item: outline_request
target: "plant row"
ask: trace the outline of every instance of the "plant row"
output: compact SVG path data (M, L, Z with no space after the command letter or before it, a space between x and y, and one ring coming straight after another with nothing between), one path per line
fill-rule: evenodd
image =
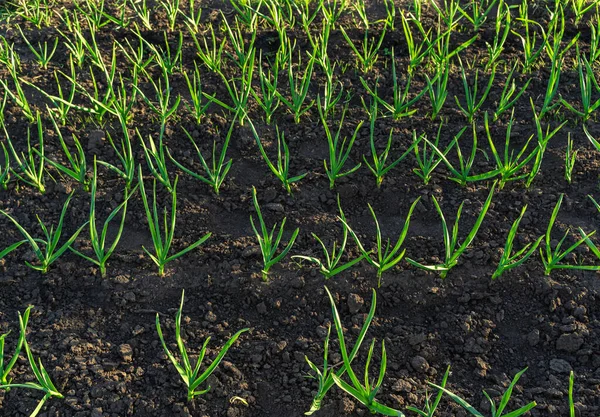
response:
M341 356L343 360L341 364L331 364L329 360L329 348L331 333L331 324L329 326L323 349L323 361L320 366L305 357L307 363L313 373L311 377L318 381L318 390L306 415L311 415L320 409L323 401L334 386L353 397L366 407L371 413L388 416L404 416L403 412L385 405L375 398L382 388L387 368L387 353L384 341L381 342L380 364L376 379L372 379L369 369L375 355L376 339L370 343L364 363L364 381L360 380L356 364L360 349L375 315L376 305L376 291L373 290L370 310L351 350L348 351L347 339L341 319L331 292L325 287L330 303ZM62 394L57 390L41 362L36 363L27 341L26 330L32 305L26 309L22 317L19 312L19 336L10 360L4 354L5 340L10 333L0 334L0 390L29 389L41 391L44 395L29 417L34 417L38 415L46 401L51 398L63 398ZM188 401L192 401L210 390L210 385L203 386L241 335L251 329L244 328L232 335L220 349L209 365L202 367L205 360L210 337L205 340L193 364L182 336L181 320L185 295L183 290L180 305L175 316L175 341L179 353L178 357L169 349L161 327L159 314L157 312L155 326L164 352L177 371L186 387ZM432 389L437 392L435 396L427 392L423 408L410 406L406 409L423 417L433 417L444 395L475 417L484 417L481 412L447 387L450 371L448 367L439 385L428 382ZM536 406L535 400L511 412L505 412L515 387L526 368L516 374L502 395L499 402L494 401L486 391L482 391L490 403L492 417L517 417L525 414ZM10 375L19 358L20 353L24 346L27 359L37 382L13 382ZM572 370L569 378L568 403L570 417L575 417L575 408L573 396L574 375ZM247 404L243 398L235 397L240 401Z
M27 78L15 44L4 39L0 46L0 60L9 76L1 81L5 94L32 124L37 116L25 90L32 89L42 94L63 125L75 110L103 126L109 116L121 124L131 122L134 104L141 98L163 123L174 117L182 96L171 96L172 78L184 79L189 94L184 105L199 124L210 106L238 115L241 125L247 116L243 111L252 102L264 112L263 119L269 125L279 107L292 114L296 123L318 102L326 116L338 102L347 100L358 92L344 87L339 73L345 73L351 65L362 73L359 77L364 95L379 103L379 109L383 115L399 119L416 113L415 105L425 97L430 99L429 117L437 119L449 96L448 85L451 74L458 73L463 87L462 95L454 97L454 107L471 123L484 105L492 88L500 82L505 85L493 115L495 119L512 107L529 86L530 80L518 87L517 78L545 65L550 68L539 116L567 117L563 110L585 121L593 118L600 104L600 89L594 73L600 52L600 23L597 10L580 2L557 1L548 11L548 21L540 23L529 17L529 1L511 7L502 0L474 1L464 8L456 0L445 1L443 9L434 1L415 0L410 10L399 12L401 24L396 27L396 5L386 0L387 18L374 20L369 18L363 1L304 2L288 0L231 1L236 11L231 20L221 11L220 26L215 30L212 23L200 25L201 11L192 0L187 11L177 2L161 2L162 8L170 7L167 15L184 22L179 31L163 30L164 42L148 42L142 28L152 30L146 18L151 13L145 3L126 0L116 7L121 15L115 17L102 2L85 1L58 15L60 29L53 43L32 44L18 25L20 35L42 70L47 71L60 42L68 57L60 69L53 69L53 85L41 87ZM40 0L18 6L17 15L41 27L56 17ZM581 31L567 39L565 9L573 10L577 24L586 13L597 12L591 21L589 42L580 48ZM478 40L485 22L493 22L494 38L485 44L488 54L481 72L478 57L469 62L465 51ZM561 74L566 69L578 72L580 100L565 100L559 92ZM395 46L381 50L386 32L404 35L407 66L398 73ZM328 49L330 39L335 35L343 37L356 60L354 64L331 58ZM368 75L381 55L390 55L386 66L393 88L381 91L378 77ZM109 50L102 50L101 33L113 25L126 30L125 42L115 41ZM278 48L275 52L257 46L258 27L276 30ZM524 47L520 57L511 61L501 59L510 42L509 34ZM227 95L217 97L218 92L209 93L203 80L208 75L223 85ZM432 27L425 28L422 16L426 7L434 10L438 20ZM465 41L456 41L455 34L464 35L463 23L472 22L476 34ZM295 39L297 26L302 28L309 49L301 51ZM356 27L365 37L359 44L347 33ZM122 61L128 64L128 77L115 69ZM317 89L312 84L318 70L324 81ZM413 92L416 76L424 88ZM362 96L365 112L371 110ZM352 21L345 29L340 21ZM48 19L40 19L38 14L48 14ZM481 82L479 75L487 76L487 81ZM183 61L192 54L193 62Z
M101 276L105 277L108 260L115 251L124 229L129 199L139 190L145 211L148 226L154 248L142 248L157 266L159 275L163 276L168 263L199 247L211 236L210 232L178 252L173 251L177 213L177 176L168 192L171 198L170 209L166 203L161 212L158 207L157 190L157 179L152 179L151 201L147 195L142 168L138 165L137 184L133 189L125 189L122 202L115 207L102 223L96 211L97 181L97 164L94 162L94 173L91 182L91 196L88 220L77 228L67 239L62 238L64 221L74 191L69 194L64 204L57 223L49 225L37 217L42 233L36 236L22 226L15 215L0 209L0 214L13 223L23 238L0 251L0 260L26 243L36 256L36 262L26 264L33 269L46 273L51 265L67 251L71 251L99 268ZM294 255L293 259L315 264L326 280L364 261L374 268L381 286L382 273L397 266L405 257L405 242L415 208L420 202L420 197L413 201L406 216L403 228L395 242L382 238L382 231L372 206L368 206L376 227L374 241L364 242L350 225L344 214L338 197L339 214L337 218L343 227L341 241L334 241L330 249L314 232L313 237L322 249L322 256ZM600 270L600 265L586 265L581 257L575 264L565 262L575 255L580 246L587 247L600 261L600 250L591 239L595 231L587 233L580 226L577 230L579 236L573 244L569 242L570 229L566 230L557 245L553 241L553 230L563 199L562 193L554 208L544 235L518 249L513 248L520 223L526 213L527 205L523 206L519 215L510 228L502 254L492 278L497 278L505 271L521 265L539 250L546 276L554 269ZM432 264L406 256L406 261L412 266L438 274L443 279L473 242L490 207L498 182L494 182L474 224L466 236L459 240L459 223L465 201L461 203L454 217L454 223L449 226L444 213L437 199L432 195L432 200L441 222L444 251L440 262ZM300 230L296 227L285 244L284 240L286 217L279 226L276 222L271 228L267 227L257 197L257 190L252 188L252 199L258 222L250 215L250 223L258 242L263 258L262 278L267 281L270 268L282 260L292 249ZM90 250L76 249L74 245L77 238L87 226ZM352 259L347 244L350 235L359 250L359 256ZM108 232L112 222L118 223L118 232L109 243ZM600 205L589 195L589 197L600 212Z

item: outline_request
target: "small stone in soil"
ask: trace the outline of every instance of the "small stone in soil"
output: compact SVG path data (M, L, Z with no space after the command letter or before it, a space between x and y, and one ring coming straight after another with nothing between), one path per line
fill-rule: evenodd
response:
M569 373L572 369L571 365L565 360L561 359L553 359L551 360L550 361L550 369L558 373L562 373L565 374Z
M350 294L348 298L348 306L351 314L355 314L360 311L364 304L364 300L363 299L360 295L356 294Z
M426 359L421 356L415 356L415 357L411 359L411 365L415 371L420 372L425 372L429 369L429 365Z
M132 361L133 351L130 345L128 344L121 344L118 348L118 352L122 359L126 362L130 362Z

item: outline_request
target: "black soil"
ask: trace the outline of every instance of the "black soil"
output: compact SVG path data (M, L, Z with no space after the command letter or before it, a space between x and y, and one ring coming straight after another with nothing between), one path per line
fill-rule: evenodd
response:
M253 185L269 226L287 217L285 242L297 226L301 231L290 254L322 254L313 232L329 244L341 235L336 198L338 194L347 220L367 246L374 249L375 229L367 204L373 207L385 237L395 242L411 203L420 196L405 244L406 256L428 264L438 263L443 255L442 228L431 197L438 199L450 225L461 202L465 201L458 237L465 238L490 190L491 180L463 186L451 181L442 162L427 185L412 171L417 165L412 154L387 174L380 189L365 165L330 188L322 163L328 156L326 137L315 105L296 124L283 105L276 111L271 127L263 121L264 114L251 97L247 111L272 156L276 154L275 123L284 134L291 152L291 175L308 172L289 196L262 160L248 123L235 123L228 155L234 162L220 194L169 164L171 179L179 173L177 223L173 250L180 250L211 231L213 236L201 247L169 264L163 278L142 248L153 246L139 192L130 201L124 233L103 279L95 267L68 251L43 275L23 263L35 259L26 245L0 261L0 331L12 330L5 353L12 352L18 330L17 313L34 304L27 340L66 399L50 399L39 416L299 416L308 410L317 386L304 357L321 364L324 340L333 318L324 285L333 293L349 339L354 341L369 309L372 287L377 289L377 312L356 365L361 371L371 338L385 341L389 366L378 400L397 409L424 405L428 381L439 383L448 365L452 367L447 387L485 413L489 411L483 388L497 401L516 373L528 366L512 395L509 411L536 400L531 416L568 416L568 371L574 370L577 416L598 416L600 410L600 279L594 271L555 270L547 277L537 252L522 266L491 280L511 225L525 204L529 205L515 242L516 250L544 233L559 196L565 194L551 243L555 245L569 226L568 246L578 239L577 227L589 232L597 228L600 216L587 194L598 197L598 154L585 137L581 122L560 105L543 119L544 129L569 121L550 142L540 172L528 189L521 179L497 191L476 239L445 279L403 263L384 273L380 289L374 269L365 262L327 281L312 267L295 263L289 256L271 270L267 283L261 279L261 256L250 223ZM399 14L409 6L400 3L394 31L387 32L377 64L363 75L338 28L333 30L328 51L332 62L339 60L335 76L352 95L341 135L349 135L364 120L347 166L370 157L368 116L360 100L369 101L360 76L390 99L392 82L389 52L394 48L400 81L406 82L407 50ZM0 195L0 205L32 233L41 233L35 216L54 225L69 193L75 191L65 223L65 237L87 221L90 196L80 185L48 168L45 195L15 180ZM432 121L427 93L416 103L413 116L398 119L379 117L375 130L376 144L384 146L391 128L395 131L391 157L400 155L411 143L413 130L433 137L443 117L442 147L467 125L460 147L468 156L472 145L472 128L453 100L464 97L457 61L453 59L448 98L438 118ZM193 357L210 335L209 360L236 330L248 327L209 380L210 392L187 403L184 384L162 350L155 328L155 315L159 313L167 340L174 349L174 318L184 288L184 338ZM182 104L166 128L165 143L177 159L200 170L185 128L207 155L216 139L219 148L234 117L214 104L198 125L184 106L189 97L181 68L170 75L173 96L182 94ZM22 78L53 94L57 94L54 70L69 73L67 48L61 43L47 70L41 69L16 29L19 24L32 44L53 40L65 27L56 17L40 30L19 16L1 24L1 33L20 56ZM88 157L118 163L107 137L122 135L117 120L108 115L101 125L92 117L74 109L61 131L65 137L78 136ZM515 107L512 146L519 150L535 131L530 96L539 109L546 91L548 57L544 56L530 74L517 75L517 86L533 80ZM229 100L221 79L201 64L185 25L179 20L175 31L168 30L162 9L152 13L153 30L141 32L147 41L161 46L165 30L173 46L183 30L183 70L200 66L206 93ZM520 39L510 33L492 92L474 119L480 147L473 170L477 174L494 168L483 124L483 111L494 111L507 71L522 54ZM493 32L493 17L476 33L463 21L452 36L453 48L477 34L478 39L460 55L464 63L474 63L483 85L490 75L481 70ZM137 135L158 137L159 121L139 96L130 125L136 154L143 167L147 192L152 181ZM101 222L123 198L124 182L102 166L98 168L98 213ZM30 415L41 394L16 389L0 394L0 415L8 417ZM25 90L33 108L41 111L47 156L65 161L45 106L51 102L27 85ZM369 411L335 386L326 396L319 416L364 415ZM9 99L4 114L6 128L18 150L25 150L28 127L36 144L37 131ZM580 99L573 47L566 55L558 93L570 103ZM114 42L139 44L136 35L111 23L97 33L98 48L108 57ZM580 32L579 47L587 53L591 32L586 20L575 27L572 14L567 13L565 40ZM202 28L212 21L221 40L219 7L232 22L230 5L203 4ZM569 132L579 152L570 185L564 178L564 157ZM278 48L276 31L260 28L255 46L271 57ZM7 218L1 219L0 249L22 238ZM511 111L490 125L496 146L502 146ZM307 103L323 93L324 73L316 65ZM563 263L597 265L600 261L589 251L579 250ZM437 416L466 416L465 412L444 396ZM364 35L360 27L347 12L340 22L358 43ZM24 355L12 374L15 381L32 380ZM302 52L310 48L299 24L288 32ZM425 63L414 76L411 95L426 87ZM131 66L117 47L118 70L129 84ZM92 89L88 60L76 76L83 87ZM536 3L529 15L545 25L549 13ZM74 244L79 250L90 251L87 227ZM424 27L434 27L435 10L424 6ZM368 4L374 20L385 16L382 4ZM339 363L337 338L332 337L330 363ZM232 77L240 71L226 57L225 72ZM600 136L595 117L586 123L592 136ZM159 184L159 203L168 204L170 195ZM343 107L339 105L331 118L334 133ZM143 75L139 87L151 96L151 85ZM351 239L348 245L351 259L360 254ZM161 72L151 63L147 72L157 80ZM287 89L287 74L281 73L281 89ZM68 3L55 7L60 11L73 10ZM383 24L376 24L372 32L378 37ZM261 92L255 70L255 91ZM88 103L78 92L76 102ZM5 66L1 78L10 80Z

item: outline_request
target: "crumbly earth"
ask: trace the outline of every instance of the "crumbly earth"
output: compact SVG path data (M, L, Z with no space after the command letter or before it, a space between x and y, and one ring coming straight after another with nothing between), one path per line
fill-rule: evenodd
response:
M569 121L549 144L540 172L529 189L520 180L497 191L476 239L444 280L403 263L384 273L380 289L373 268L363 263L327 281L308 265L298 265L288 256L262 282L260 252L248 218L254 213L251 190L254 185L268 225L287 217L285 240L297 226L301 231L290 254L322 254L312 232L329 244L341 235L336 198L338 194L346 217L363 242L374 248L375 228L367 203L374 207L385 238L395 243L411 203L420 196L405 244L406 256L432 264L443 256L441 225L431 197L437 197L450 225L460 204L465 202L458 236L465 238L490 190L491 182L484 181L463 187L448 179L448 171L441 163L426 186L411 170L417 166L412 154L387 175L379 189L365 165L330 188L323 167L328 145L315 106L296 124L281 106L274 121L284 133L292 154L290 174L308 172L289 196L263 162L248 124L235 124L228 155L234 162L220 194L170 165L170 174L180 173L174 250L181 250L210 231L213 236L198 249L169 264L163 278L142 248L152 245L139 193L130 200L124 233L103 279L98 270L71 252L63 255L45 276L26 267L34 254L24 246L0 261L0 331L13 330L7 341L7 354L12 351L18 329L17 313L34 304L27 337L35 355L39 356L65 399L50 399L39 416L137 416L219 416L236 417L301 416L309 407L317 387L304 356L320 365L328 326L333 322L324 284L332 291L350 341L355 339L370 307L372 289L377 288L377 310L356 366L362 370L370 339L385 340L388 362L385 381L377 399L393 408L422 407L429 392L427 382L439 383L448 365L452 368L447 387L485 413L489 410L483 389L497 401L515 374L528 366L513 393L508 410L536 401L530 416L568 416L568 380L571 369L575 375L574 398L578 416L600 415L600 280L596 271L556 270L546 277L539 255L492 282L491 278L509 230L524 204L529 205L515 243L517 249L543 234L559 195L565 194L551 243L555 246L567 227L571 227L567 245L578 239L577 226L588 232L598 228L600 215L587 196L598 196L598 156L585 137L580 123L562 108L543 121L553 128L563 120ZM49 224L56 222L69 192L75 192L65 223L65 237L88 219L90 193L50 168L45 195L13 181L0 195L0 207L11 212L28 231L39 233L36 215ZM182 334L193 357L210 335L209 360L236 330L248 327L209 380L210 392L187 403L183 383L163 351L154 326L157 312L170 345L174 347L174 318L184 288L186 293ZM359 98L368 98L359 77L387 92L392 84L388 59L384 52L371 72L361 74L341 34L336 29L330 39L329 55L348 64L335 75L352 94L342 133L350 136L359 121L365 120L349 158L355 164L370 154L368 118ZM185 165L200 169L184 127L205 152L224 140L233 116L213 105L199 126L182 105L166 129L165 144ZM15 27L20 23L32 44L55 39L58 24L39 29L17 17L0 25L1 32L21 56L23 78L56 95L55 70L67 71L67 49L61 44L48 70L41 70ZM379 118L374 132L378 145L384 146L391 128L395 131L391 155L399 155L409 146L413 129L435 135L441 119L431 122L427 94L414 105L414 115L398 120ZM80 138L89 159L117 161L106 135L119 136L119 124L109 117L105 125L95 125L90 117L74 112L62 134ZM517 76L517 85L533 80L515 107L512 145L518 150L535 131L529 97L539 106L545 93L548 68L541 65L530 74ZM445 106L441 143L445 146L460 129L469 125L454 103L454 96L463 97L462 82L454 65ZM506 74L502 70L475 123L481 149L473 170L482 173L494 167L483 125L483 111L494 111ZM101 166L98 176L98 214L102 220L123 199L123 182ZM39 392L14 389L0 394L1 416L28 416L40 397ZM335 386L324 400L319 416L363 416L369 411ZM19 149L25 149L28 123L10 99L4 115L8 132ZM406 45L399 20L385 38L381 51L394 49L401 79L406 80ZM559 92L566 101L575 102L580 96L572 49L566 56ZM130 128L137 128L142 136L157 135L159 123L139 98ZM271 156L277 152L273 126L266 125L253 98L248 111ZM114 42L137 41L131 31L110 26L98 33L99 48L108 55ZM493 25L485 24L477 41L460 55L464 62L476 62L486 55L486 44L493 36ZM564 159L568 133L579 150L571 185L564 178ZM46 114L43 119L47 155L64 158L54 129ZM206 91L224 99L228 95L219 78L201 66ZM154 29L142 33L147 41L161 45L166 24L160 12L153 16ZM585 21L576 28L567 14L566 39L581 31L581 49L586 50L591 34ZM276 32L261 30L257 35L256 46L272 54L277 48ZM203 4L203 25L223 19L217 10L231 8L216 1ZM21 238L7 219L1 219L0 249ZM519 38L510 34L502 60L510 63L522 53ZM183 67L188 70L198 61L191 38L184 36ZM444 396L437 416L466 416L466 412ZM510 114L505 114L490 128L495 141L503 141ZM171 76L172 91L187 100L185 80L179 70ZM324 73L316 68L308 98L313 101L322 90ZM566 263L600 264L588 250L579 250ZM25 88L34 108L44 111L47 99L31 88ZM24 356L12 374L15 380L32 380ZM453 34L453 46L474 36L467 26ZM306 37L297 29L289 31L301 50L308 49ZM330 363L340 363L338 344L332 332ZM461 145L464 154L470 154L472 132L468 127ZM118 71L128 76L130 69L117 48ZM74 246L90 251L87 228ZM548 12L535 6L530 16L543 23ZM424 75L416 73L411 92L425 87ZM88 70L80 70L80 84L92 89ZM433 23L434 10L424 7L425 26ZM382 5L369 2L369 12L381 17ZM587 124L593 137L600 136L595 118ZM145 162L137 138L134 145L140 164ZM359 256L355 243L349 241L349 257ZM159 202L169 202L168 193L159 187ZM175 45L181 21L168 38ZM359 42L363 32L353 29L349 34ZM144 79L140 87L149 93L149 83ZM150 74L159 77L157 68L149 67ZM345 16L343 25L354 24Z

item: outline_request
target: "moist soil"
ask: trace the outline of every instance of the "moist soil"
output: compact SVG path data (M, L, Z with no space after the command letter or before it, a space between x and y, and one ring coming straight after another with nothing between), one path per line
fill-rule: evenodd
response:
M532 416L568 416L568 380L571 369L575 373L574 398L578 416L600 415L600 278L597 272L559 269L546 276L538 253L522 266L491 280L511 225L525 204L529 205L515 240L516 249L544 234L553 209L561 194L565 194L552 238L553 248L569 227L568 246L578 239L577 227L587 232L597 229L600 215L587 195L598 197L598 155L584 135L581 123L563 108L552 112L542 124L553 128L568 120L546 150L541 170L529 188L518 180L497 191L476 238L445 279L403 263L383 274L380 289L374 269L364 262L326 281L311 265L295 263L289 255L262 280L260 250L250 224L254 186L268 226L287 218L285 243L295 228L301 230L290 254L322 255L312 232L329 244L341 236L337 195L347 219L365 245L374 249L375 227L367 203L375 210L384 238L396 242L411 203L420 196L405 243L406 256L431 265L443 258L442 227L431 197L437 198L451 226L463 201L459 237L464 240L490 191L491 180L462 186L450 180L447 169L441 163L427 185L413 171L417 164L412 154L386 175L379 189L365 165L330 188L322 165L329 149L315 105L297 123L282 105L273 117L290 146L292 175L307 172L289 197L262 159L248 124L235 123L228 154L234 163L218 196L208 186L169 165L171 175L179 174L174 250L181 250L210 231L213 235L199 248L168 264L163 278L142 248L153 246L139 192L130 199L124 233L103 279L95 267L70 252L59 258L45 275L32 270L23 262L35 260L25 245L0 261L0 331L9 331L7 353L12 352L18 330L17 313L34 304L27 340L65 398L48 400L39 416L222 416L235 417L300 416L308 410L317 387L304 356L321 365L327 327L334 324L325 285L331 290L351 345L369 312L372 290L377 289L377 311L356 364L360 377L371 339L384 340L389 363L378 401L395 408L422 407L431 389L426 382L439 383L448 366L452 367L447 387L485 413L490 410L482 389L497 401L517 372L528 367L514 390L508 410L536 401ZM360 99L369 100L359 76L389 96L392 84L389 57L384 53L394 48L401 81L406 82L407 50L399 19L394 30L386 34L380 58L372 70L362 75L339 30L333 30L328 51L332 59L347 64L336 68L336 77L352 95L341 133L347 137L364 120L349 158L349 167L370 155L368 117ZM35 216L54 225L70 191L74 192L64 226L67 237L88 219L90 196L82 187L49 168L45 194L13 181L0 195L0 207L11 213L30 232L41 233ZM174 348L174 316L185 288L183 335L193 360L209 336L209 360L235 331L248 327L208 381L211 391L187 403L184 384L163 351L154 325L157 312L170 347ZM183 164L201 170L184 128L205 153L222 144L234 116L213 105L198 125L182 104L165 131L165 144ZM59 22L41 30L17 16L0 27L21 57L23 78L56 95L55 70L68 71L66 49L61 43L47 71L40 69L15 27L20 24L32 44L54 39ZM413 130L434 137L441 119L431 120L427 94L414 105L415 114L398 120L379 118L374 133L377 145L384 148L390 129L395 130L390 155L399 156L411 143ZM62 132L67 139L74 135L81 140L91 165L92 157L118 163L107 136L119 137L119 124L109 116L103 125L74 110ZM515 106L511 145L518 151L536 132L529 97L539 106L545 94L549 69L541 62L531 73L517 76L517 86L531 79L531 84ZM440 143L445 146L467 125L460 147L468 156L472 145L473 130L453 101L465 95L456 65L450 77L448 98L441 112L444 122ZM507 74L501 70L475 124L481 150L473 169L477 174L494 168L483 124L483 111L494 111ZM104 167L98 167L98 215L101 222L122 201L124 183ZM38 392L18 389L0 393L1 416L29 416L40 396ZM335 386L325 398L319 416L363 416L369 411ZM25 150L28 127L36 144L37 131L9 99L4 116L7 129L18 150ZM32 88L24 88L34 108L42 111L47 156L65 161L57 135L44 109L48 101ZM476 63L468 73L472 80L494 31L489 22L479 31L476 42L460 54L463 61ZM248 113L272 157L278 152L274 126L264 123L262 111L251 98ZM157 139L159 123L139 96L130 127ZM580 89L570 50L558 89L565 100L576 103ZM108 55L114 42L138 41L132 32L109 25L98 33L98 47ZM181 21L168 38L175 45L179 31L184 29L183 66L186 71L201 63ZM203 3L202 25L232 16L229 4ZM564 178L565 150L569 133L579 151L570 185ZM219 78L201 65L205 91L226 99L228 93ZM255 41L265 56L278 50L276 32L261 28ZM580 48L586 50L591 34L585 21L576 27L567 13L566 39L580 31ZM522 53L519 38L510 34L501 60L509 67ZM163 44L164 15L153 14L154 29L142 32L148 43ZM7 218L1 220L0 249L22 238ZM597 265L600 261L584 245L563 263ZM490 126L493 139L502 145L510 116L508 111ZM466 412L444 396L437 413L441 416L466 416ZM173 93L189 99L181 70L170 76ZM321 93L325 75L316 67L308 101ZM13 371L15 381L33 378L24 356ZM451 39L454 47L475 35L469 26L460 26ZM364 32L346 15L342 21L358 44ZM300 50L308 50L308 41L298 28L288 30ZM74 244L77 249L90 253L87 227ZM341 356L332 330L330 362L339 366ZM532 6L530 16L543 24L549 17L545 9ZM117 48L118 71L129 77L129 65ZM92 88L89 70L81 69L77 79L85 88ZM411 92L426 86L423 74L415 74ZM424 26L434 24L434 10L424 7ZM383 5L369 2L369 13L382 17ZM136 156L144 165L143 151L132 129ZM169 204L169 194L158 185L159 204ZM600 136L595 118L587 123L591 136ZM371 372L376 374L381 355L376 347ZM349 237L349 259L360 255ZM139 87L149 94L151 85L144 78ZM330 120L339 121L342 111L339 105ZM152 177L144 164L147 191ZM225 70L235 74L235 65L228 61ZM150 65L149 72L158 79L160 71ZM117 221L109 231L109 238L117 232ZM399 13L409 6L399 3Z

